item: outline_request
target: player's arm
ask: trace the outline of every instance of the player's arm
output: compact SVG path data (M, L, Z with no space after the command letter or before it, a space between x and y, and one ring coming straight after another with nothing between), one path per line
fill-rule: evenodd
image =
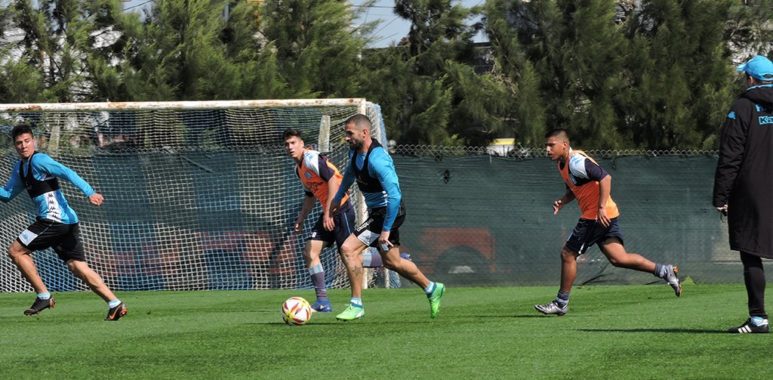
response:
M4 187L0 188L0 201L4 202L8 202L11 200L22 191L24 190L24 184L19 180L18 170L19 164L11 171L11 174L7 182Z
M303 223L305 219L313 209L315 200L313 195L310 191L305 191L305 195L303 203L301 208L294 224L294 232L300 232L302 228Z
M563 196L557 200L553 201L553 214L556 215L560 210L563 206L571 202L575 199L575 195L567 186L565 192Z
M102 195L98 193L84 180L74 171L45 154L37 154L33 156L32 163L32 167L39 172L51 174L59 178L66 179L74 185L88 197L91 203L98 206L102 204L103 200Z
M751 114L751 104L747 101L737 101L733 106L723 123L720 138L719 158L715 174L712 204L721 212L726 212L731 191L742 164L745 153L746 138L749 125L748 121L744 120L743 116Z
M392 246L388 241L391 229L399 211L401 200L401 192L398 179L394 165L392 160L383 148L379 148L372 151L369 161L369 169L372 175L378 179L387 195L387 203L382 232L379 238L379 243L382 248L387 248Z
M597 220L605 227L609 225L610 220L606 214L606 205L610 198L611 190L611 176L600 166L591 160L592 159L585 158L582 163L582 171L578 165L576 166L574 174L580 178L585 178L592 181L597 181L599 185L598 215Z
M607 174L599 182L599 198L598 215L598 219L601 224L606 227L610 224L610 220L606 214L606 206L611 194L611 176Z
M350 186L354 183L355 177L351 164L348 164L344 172L342 180L332 200L328 206L329 210L329 214L332 215L336 212L344 195ZM353 155L350 157L350 161L356 159ZM334 193L331 189L329 193Z
M328 231L332 231L335 227L335 223L332 217L333 214L330 211L339 188L341 187L341 177L336 175L337 168L324 157L321 154L318 159L319 160L318 165L320 178L326 181L328 188L327 198L323 210L323 226ZM336 206L340 205L341 201L339 200Z

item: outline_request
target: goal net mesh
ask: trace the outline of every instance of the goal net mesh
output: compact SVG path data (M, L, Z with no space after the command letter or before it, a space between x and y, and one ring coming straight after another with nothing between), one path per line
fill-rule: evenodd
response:
M306 236L322 210L318 204L305 221L303 234L292 233L292 225L300 209L304 192L294 172L294 163L283 150L282 131L289 127L302 130L306 143L324 152L342 169L348 160L342 125L347 118L364 110L374 122L374 134L383 142L385 135L378 106L356 99L339 99L328 104L320 100L288 104L272 101L230 104L226 102L139 103L71 105L72 109L40 110L35 107L6 107L0 114L0 145L4 151L0 163L0 175L9 176L18 158L9 134L14 125L30 123L38 140L37 150L46 153L78 173L106 198L102 207L94 207L79 190L66 181L60 181L66 197L79 217L87 261L114 290L168 290L312 288L302 254ZM35 218L34 207L25 191L0 208L0 241L9 245ZM47 286L53 291L82 290L87 288L69 272L52 249L33 254L39 272ZM13 292L33 290L5 254L0 261L0 291ZM350 285L334 246L325 250L321 256L330 288Z

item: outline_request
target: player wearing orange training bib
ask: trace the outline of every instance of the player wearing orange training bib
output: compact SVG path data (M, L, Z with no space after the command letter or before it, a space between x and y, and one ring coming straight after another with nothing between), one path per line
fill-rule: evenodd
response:
M626 252L623 241L623 235L618 223L619 210L611 197L611 176L592 159L582 152L571 149L567 130L557 129L546 134L546 152L557 165L558 170L565 183L567 189L564 195L553 203L553 213L557 214L562 207L573 200L577 199L581 213L580 219L562 249L561 254L562 263L560 288L555 299L547 304L535 305L535 309L544 314L555 314L560 316L567 313L570 292L576 277L576 259L592 245L597 244L610 263L617 267L627 268L650 273L665 280L675 291L676 297L681 295L681 285L677 275L678 269L675 265L657 264L638 254Z

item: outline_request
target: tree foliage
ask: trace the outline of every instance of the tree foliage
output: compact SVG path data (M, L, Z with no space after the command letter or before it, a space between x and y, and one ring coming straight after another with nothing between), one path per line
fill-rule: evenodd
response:
M453 0L395 0L394 13L411 24L407 35L397 44L377 50L366 46L373 38L374 23L355 25L357 14L373 4L372 0L357 8L342 0L186 0L153 2L144 14L124 11L119 0L10 0L0 7L0 29L6 38L0 46L0 101L7 103L44 102L243 99L318 97L364 97L381 104L390 138L406 144L486 144L495 137L515 137L522 145L540 146L546 129L560 127L570 129L575 144L590 148L714 148L718 126L734 93L742 89L732 66L756 54L771 55L773 0L645 0L632 2L625 0L487 0L479 7L468 8ZM491 45L475 44L472 38L484 29Z

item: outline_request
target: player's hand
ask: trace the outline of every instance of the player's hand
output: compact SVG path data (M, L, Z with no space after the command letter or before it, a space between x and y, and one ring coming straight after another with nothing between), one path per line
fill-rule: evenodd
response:
M563 203L561 199L560 199L553 202L553 214L556 215L558 214L559 210L563 207Z
M598 210L597 222L599 222L602 226L607 227L609 226L611 222L609 218L607 216L605 207L600 207Z
M293 228L293 231L297 233L302 231L303 220L300 221L296 221Z
M727 216L728 210L728 205L726 204L720 207L716 207L716 210L724 216Z
M103 203L104 199L102 195L98 193L95 193L88 197L91 204L98 206L99 206Z
M389 241L390 231L382 231L379 237L378 246L379 246L379 250L384 253L388 252L394 245L390 242Z
M333 218L328 215L324 215L323 218L323 225L326 231L333 231L335 227L335 223Z

